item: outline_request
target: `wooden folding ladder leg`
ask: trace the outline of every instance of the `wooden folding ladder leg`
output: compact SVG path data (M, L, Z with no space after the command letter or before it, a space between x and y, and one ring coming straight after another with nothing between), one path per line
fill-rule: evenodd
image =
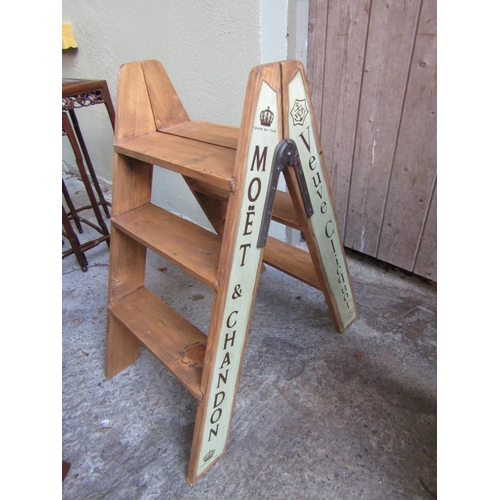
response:
M299 61L288 61L282 63L284 123L284 135L296 144L314 214L310 217L306 216L296 177L291 167L284 170L286 182L302 226L302 230L328 307L337 332L343 332L357 317L357 307L342 241L338 228L334 204L325 164L304 68Z
M257 247L260 227L263 221L266 193L271 174L272 155L282 136L280 91L281 73L279 63L258 68L251 73L248 82L235 166L235 189L229 200L221 251L221 264L219 268L219 289L214 300L202 383L204 397L198 408L187 481L193 483L214 464L226 449L242 362L255 299L263 256L263 249Z
M121 103L117 111L115 127L115 142L119 143L128 139L141 136L156 130L141 65L137 62L123 66L119 76L117 100ZM136 240L119 230L111 224L108 296L108 308L133 292L144 286L146 255L146 247ZM118 216L150 202L151 198L153 165L122 155L114 153L112 217ZM112 313L108 313L105 372L109 379L138 359L140 342Z

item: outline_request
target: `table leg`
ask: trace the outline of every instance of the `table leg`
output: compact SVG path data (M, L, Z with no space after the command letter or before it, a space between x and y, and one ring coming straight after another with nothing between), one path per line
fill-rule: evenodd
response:
M82 269L82 271L87 272L88 263L83 251L81 250L80 246L80 242L76 234L73 229L68 216L63 205L62 210L62 223L65 233L65 235L69 241L71 246L71 251L63 252L63 258L74 252L76 258Z
M100 204L107 218L109 218L110 214L108 208L108 203L105 199L101 189L92 163L82 134L79 125L74 109L69 109L69 114L70 114L74 130L87 165L88 171L91 177L94 184L94 187L100 200Z
M88 177L83 161L82 154L79 147L70 122L67 115L63 111L62 118L63 128L71 144L79 171L96 218L101 230L101 234L105 236L110 234L104 220ZM109 238L106 241L109 248Z
M77 211L70 196L63 178L62 183L62 192L70 213L75 224L80 234L84 233L83 232L83 228L81 224L80 218L78 216Z
M104 85L101 90L101 95L107 110L113 130L114 132L115 128L115 113L107 84L104 84Z

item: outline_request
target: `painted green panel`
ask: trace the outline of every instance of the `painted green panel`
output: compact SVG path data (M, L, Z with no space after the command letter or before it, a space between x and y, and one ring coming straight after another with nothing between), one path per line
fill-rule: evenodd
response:
M289 97L288 108L289 112L288 127L289 138L293 140L297 146L314 212L310 220L316 247L323 263L329 287L333 293L342 324L344 329L356 318L355 298L352 290L332 201L328 188L328 180L322 158L320 154L314 127L312 122L311 105L299 70L289 83Z
M205 396L208 402L208 408L202 434L202 444L198 467L198 475L202 473L217 457L223 453L228 436L236 390L238 374L244 350L246 333L249 325L252 301L260 270L262 248L257 248L257 241L262 222L274 151L279 141L279 114L277 93L263 81L254 117L254 124L249 147L246 177L244 183L244 194L239 212L240 216L237 227L235 250L231 267L228 292L224 309L223 321L215 363L215 370L211 385Z

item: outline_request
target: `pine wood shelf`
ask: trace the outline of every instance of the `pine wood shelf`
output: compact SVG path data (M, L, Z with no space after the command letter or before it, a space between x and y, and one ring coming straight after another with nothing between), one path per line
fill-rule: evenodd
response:
M295 278L300 280L317 289L321 289L321 284L319 280L312 260L309 252L297 247L293 246L275 238L268 236L263 258L264 262Z
M203 121L191 120L180 124L160 129L160 131L166 133L205 143L237 150L239 131L239 127L235 127Z
M207 181L214 185L230 191L234 191L234 167L236 152L232 149L202 142L161 132L156 132L124 140L115 144L114 148L116 152L131 158L162 167L199 180Z
M276 190L275 199L272 212L272 220L298 230L302 230L302 226L300 222L294 207L289 193L280 190ZM191 181L190 184L191 189L197 192L205 194L220 200L227 201L229 195L228 191L209 184L205 182L195 181Z
M220 252L221 241L219 236L171 213L153 204L149 203L112 219L113 226L160 255L216 291L218 287L218 281L217 276ZM318 289L321 287L309 252L293 246L269 236L264 253L264 262Z
M198 400L202 400L201 381L203 368L203 359L206 343L206 335L188 321L146 288L142 287L108 307L109 312L122 324L162 362L191 393Z
M218 287L218 270L221 242L219 236L206 230L151 203L148 203L137 208L118 216L112 217L112 225L132 238L176 265L215 291Z

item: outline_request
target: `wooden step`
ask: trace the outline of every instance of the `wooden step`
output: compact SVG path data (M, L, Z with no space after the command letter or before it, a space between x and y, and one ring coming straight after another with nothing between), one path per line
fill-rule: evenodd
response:
M315 269L309 252L272 237L268 235L266 246L264 250L264 262L280 270L285 273L302 281L318 289L321 289L321 285Z
M302 226L301 226L291 199L289 193L277 189L272 213L272 220L293 228L302 231ZM229 195L228 191L201 181L195 181L190 184L190 187L196 191L210 196L217 199L223 200L227 200Z
M228 148L236 150L238 141L239 132L239 128L225 125L202 121L191 120L178 125L161 129L158 131L182 137L189 138L198 141Z
M147 347L200 402L202 398L201 383L206 342L207 336L146 288L142 287L115 303L108 306L108 311Z
M174 171L191 178L204 181L228 191L234 191L235 186L234 175L234 167L236 151L232 149L162 132L155 132L115 143L114 150L118 153L147 163L156 165Z
M221 243L219 236L202 228L195 224L179 217L151 203L147 203L124 214L112 217L113 226L176 265L214 290L218 290L218 283L217 274Z
M289 193L279 190L277 190L275 194L275 199L272 214L272 220L293 228L295 229L302 230L302 226L301 226L291 199Z

